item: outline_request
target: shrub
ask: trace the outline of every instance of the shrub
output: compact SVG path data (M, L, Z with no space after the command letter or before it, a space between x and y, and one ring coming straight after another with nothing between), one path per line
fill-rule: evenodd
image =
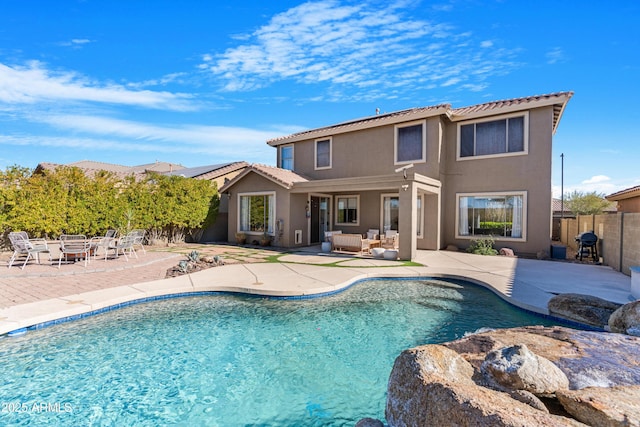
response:
M471 244L467 250L467 252L480 255L497 255L498 251L493 248L494 241L493 237L489 236L488 237L480 238L473 240Z

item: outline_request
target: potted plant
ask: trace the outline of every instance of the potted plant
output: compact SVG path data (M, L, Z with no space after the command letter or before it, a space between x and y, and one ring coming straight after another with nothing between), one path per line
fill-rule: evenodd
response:
M271 242L271 236L266 232L264 232L261 237L260 240L260 245L263 246L269 246Z
M236 232L235 235L236 242L241 245L246 243L246 234L243 232Z
M321 244L321 248L322 252L326 253L331 252L331 248L332 244L330 240L327 237Z

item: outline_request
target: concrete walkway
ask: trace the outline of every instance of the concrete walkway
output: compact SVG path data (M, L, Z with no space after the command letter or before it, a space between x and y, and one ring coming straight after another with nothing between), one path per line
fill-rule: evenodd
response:
M566 262L483 256L447 251L419 251L417 261L423 266L409 266L401 262L348 257L331 256L313 251L292 253L279 256L278 262L265 262L270 255L281 255L278 251L250 254L247 262L229 264L170 279L163 278L167 268L178 264L180 254L149 251L131 264L118 266L119 271L101 267L100 271L82 270L76 274L29 275L27 266L23 273L16 273L17 267L13 267L11 274L0 274L0 289L10 288L14 294L13 300L0 292L0 334L49 323L58 319L76 319L84 314L115 307L124 303L175 294L199 292L224 291L273 296L304 296L339 291L359 280L374 277L447 277L467 280L486 287L514 305L542 314L547 314L546 304L553 295L561 293L576 293L589 294L620 303L631 302L630 278L607 267ZM31 284L35 281L42 281L39 287L46 287L40 299ZM30 289L30 298L20 298L20 287Z

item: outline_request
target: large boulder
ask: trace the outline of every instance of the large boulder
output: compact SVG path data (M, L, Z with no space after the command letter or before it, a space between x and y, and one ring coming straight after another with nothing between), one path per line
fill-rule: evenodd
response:
M623 333L636 336L640 335L640 299L626 304L622 306L613 313L609 319L608 325L611 332Z
M553 296L548 303L548 309L551 315L584 324L597 327L604 329L607 324L612 313L621 307L621 304L608 301L594 296L570 293Z
M482 373L491 381L508 390L523 390L539 396L546 396L553 395L558 389L568 389L569 382L565 374L554 364L548 360L531 352L526 345L522 344L503 348L489 352L481 366Z
M388 384L386 414L388 426L454 425L465 426L547 426L583 425L579 420L588 425L619 425L605 423L599 415L588 415L595 409L605 413L607 419L624 420L629 425L640 425L640 416L633 402L638 402L637 389L640 384L640 338L621 334L574 330L570 328L537 326L489 331L468 336L458 340L440 345L428 345L404 351L396 360ZM555 385L546 386L545 391L555 390L556 399L546 397L539 399L525 390L512 390L507 393L494 389L481 369L490 352L504 353L504 349L520 346L517 354L522 353L523 344L534 356L539 367L543 358L557 367L568 378L568 391L563 380L555 381ZM626 391L628 398L620 397ZM510 357L512 362L518 358Z
M439 345L427 345L404 351L396 360L389 379L385 416L389 426L416 426L437 425L476 426L576 426L583 425L572 419L550 414L514 399L507 394L478 385L473 381L474 369L465 359L454 351Z
M589 387L579 390L565 390L557 392L557 397L567 411L577 419L590 425L605 426L636 427L640 426L640 386L617 386L610 388Z

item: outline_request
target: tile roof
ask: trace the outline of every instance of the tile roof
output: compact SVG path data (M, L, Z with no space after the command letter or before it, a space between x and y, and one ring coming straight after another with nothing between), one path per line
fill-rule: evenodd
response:
M450 113L450 118L455 121L496 114L513 111L520 111L526 108L534 108L549 105L553 105L554 116L553 121L553 132L555 133L566 104L573 95L571 90L566 92L558 92L549 94L495 101L460 108L452 109Z
M626 199L634 197L640 197L640 186L631 187L611 194L605 197L607 200L614 201Z
M224 192L249 173L256 173L270 180L287 189L290 189L294 183L303 182L308 182L309 179L301 175L289 170L267 165L254 163L248 166L245 170L223 186L220 190L221 193Z
M171 170L181 169L185 166L164 162L158 162L135 166L127 166L88 160L83 160L65 165L46 162L42 162L36 167L35 171L44 170L55 170L58 166L76 167L83 171L86 176L92 176L101 171L111 172L116 176L122 178L131 175L141 176L148 172L167 172Z
M267 141L267 144L274 146L297 141L359 130L361 129L402 122L443 114L450 109L450 104L440 104L435 106L412 108L394 112L381 114L344 122L328 126L295 133L287 136L278 137Z
M441 104L433 106L414 108L362 118L333 125L308 130L268 140L267 144L274 146L343 133L369 128L421 119L442 114L447 115L451 121L457 121L500 114L545 106L553 106L554 115L553 120L553 132L555 132L567 102L572 96L574 92L568 91L498 101L494 101L471 106L452 109L450 104Z
M182 169L164 173L166 175L176 175L190 178L207 179L214 179L242 168L249 166L248 162L241 161L239 162L234 162L212 165L202 166L190 168L184 168Z

